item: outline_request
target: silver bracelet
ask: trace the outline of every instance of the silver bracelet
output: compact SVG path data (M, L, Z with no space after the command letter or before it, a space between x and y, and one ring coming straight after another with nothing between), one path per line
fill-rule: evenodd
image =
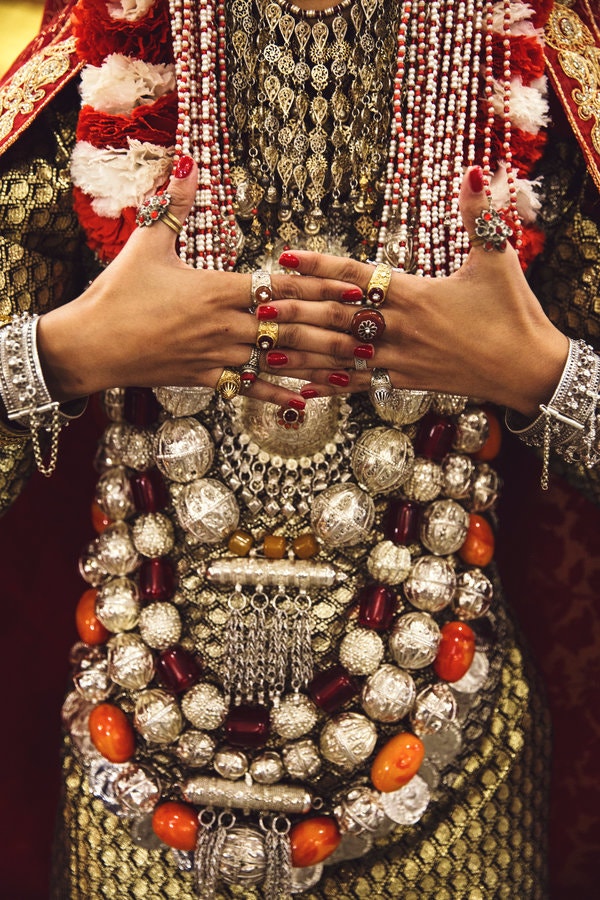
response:
M540 414L534 421L524 428L517 427L512 413L507 411L505 419L508 429L528 445L543 448L543 463L541 483L543 489L548 489L549 464L551 448L566 461L582 463L586 468L593 468L600 460L600 447L597 440L599 412L598 405L600 382L600 359L591 346L580 340L570 340L568 357L557 387L549 403L540 405Z

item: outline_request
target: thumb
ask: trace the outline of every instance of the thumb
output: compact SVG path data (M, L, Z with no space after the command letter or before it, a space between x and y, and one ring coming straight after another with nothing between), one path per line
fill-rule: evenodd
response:
M462 182L459 201L461 217L465 228L470 236L475 232L475 221L488 206L488 199L484 187L483 169L479 166L474 166L467 169Z
M142 239L146 250L152 244L155 250L174 248L174 242L190 211L195 197L198 181L198 170L193 158L183 155L176 163L169 181L160 191L150 197L140 206L137 217L138 231L144 234L137 237Z

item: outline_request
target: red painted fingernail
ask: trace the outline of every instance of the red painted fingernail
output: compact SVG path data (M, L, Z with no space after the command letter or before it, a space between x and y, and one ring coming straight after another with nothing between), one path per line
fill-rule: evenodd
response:
M303 399L297 398L290 398L288 401L288 406L292 408L300 411L305 409L306 404Z
M471 190L475 193L480 193L484 190L483 171L480 166L475 166L469 172L469 182Z
M282 366L288 364L288 359L287 355L279 351L269 351L266 355L266 361L269 366Z
M306 399L310 399L315 398L319 396L319 392L311 388L302 388L300 392L302 396Z
M174 178L183 179L188 177L192 170L194 162L193 158L189 156L182 156L178 161L173 171Z
M360 289L356 288L345 290L342 294L342 300L347 301L355 302L359 301L363 299L363 293Z
M279 264L287 268L297 268L300 263L300 259L294 254L285 250L279 257Z
M333 373L329 375L328 380L332 384L338 386L344 387L348 385L350 379L348 373Z
M374 348L370 345L359 345L354 348L354 356L360 359L372 359L374 354Z
M257 312L257 318L262 321L267 320L273 320L277 318L278 314L278 310L274 307L269 305L258 307Z

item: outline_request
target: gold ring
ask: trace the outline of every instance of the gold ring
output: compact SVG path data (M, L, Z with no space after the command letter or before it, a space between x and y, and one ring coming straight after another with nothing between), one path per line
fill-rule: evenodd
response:
M385 300L391 279L392 273L392 269L388 264L380 263L375 268L367 287L366 296L366 305L377 307L381 306Z
M167 210L162 215L159 219L179 236L183 228L183 224L174 214Z
M277 322L268 320L269 321L259 321L256 339L256 347L260 350L268 351L276 347L278 342L279 328Z
M216 385L216 389L220 395L225 400L231 400L239 393L241 386L241 375L236 371L225 367Z

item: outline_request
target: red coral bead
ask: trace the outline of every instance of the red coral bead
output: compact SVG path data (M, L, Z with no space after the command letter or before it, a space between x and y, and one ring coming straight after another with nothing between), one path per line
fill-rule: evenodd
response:
M458 554L465 563L479 567L485 567L490 563L494 555L495 545L494 535L490 524L482 515L471 513L467 536Z
M304 867L316 865L334 852L341 840L341 836L338 826L333 818L326 816L318 816L301 821L292 827L290 831L290 840L293 867Z
M405 500L393 500L389 503L385 525L385 537L397 545L408 545L419 541L421 510L419 505L413 501Z
M376 789L385 793L397 790L409 782L419 770L425 754L423 742L412 733L402 732L389 740L381 749L374 760L371 771L371 781Z
M263 746L269 738L270 730L270 723L268 711L265 707L242 704L231 708L224 723L224 731L230 743L236 746L253 748Z
M144 472L133 472L130 477L130 482L136 510L142 513L149 513L158 512L166 506L168 501L168 493L163 479L158 469L154 468Z
M465 622L453 621L445 624L441 630L441 640L436 658L433 665L435 673L443 680L449 682L455 682L462 678L470 668L475 652L475 635L472 629Z
M332 714L358 693L359 687L356 681L342 665L338 664L317 674L308 687L308 692L314 703L326 712Z
M448 418L429 413L421 420L415 440L415 451L418 455L434 461L439 462L445 457L450 450L456 433L456 425Z
M135 736L131 722L120 708L111 704L106 703L96 706L91 712L89 718L89 729L92 742L100 754L110 761L116 763L122 763L128 761L133 756L135 749Z
M96 616L95 611L97 595L97 589L90 588L83 593L77 605L75 615L77 632L81 640L86 643L92 645L103 644L109 637L110 633Z
M128 387L125 392L124 405L124 418L130 423L139 428L146 428L150 426L157 420L160 410L160 406L153 392L150 388Z
M175 693L183 692L198 682L201 674L201 666L196 657L189 651L178 645L169 648L161 652L156 663L157 676L163 685L169 690Z
M168 557L143 558L138 574L140 594L143 601L150 602L157 602L170 599L176 591L176 579L174 567L172 562Z
M185 804L173 801L169 801L157 807L153 813L152 822L153 830L162 842L173 848L184 851L193 851L196 846L199 827L198 816L193 808Z
M361 626L378 631L384 631L390 627L397 608L397 597L394 591L388 586L379 584L369 584L362 589L359 595L359 610L358 621Z

